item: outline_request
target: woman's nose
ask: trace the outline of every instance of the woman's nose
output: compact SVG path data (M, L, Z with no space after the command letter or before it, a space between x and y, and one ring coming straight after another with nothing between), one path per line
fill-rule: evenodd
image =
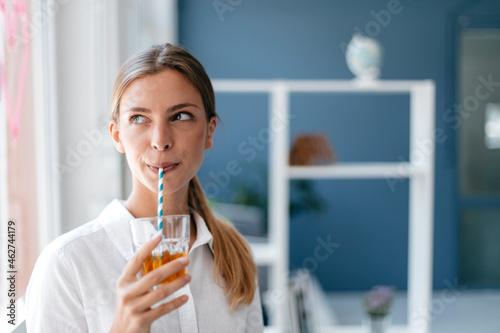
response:
M159 124L155 126L153 130L153 134L151 142L152 147L157 150L162 151L168 149L172 147L173 141L171 135L171 129L169 129L168 125L164 124Z

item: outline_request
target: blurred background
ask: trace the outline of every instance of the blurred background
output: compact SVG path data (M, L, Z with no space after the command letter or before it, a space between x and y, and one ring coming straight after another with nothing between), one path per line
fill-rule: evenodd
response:
M345 61L354 33L377 41L381 62L379 80L432 80L435 84L434 186L432 248L432 304L423 317L433 332L500 332L500 102L500 3L495 0L474 1L444 0L359 0L355 1L245 0L109 0L6 0L2 8L1 43L0 213L2 250L9 240L8 221L15 221L17 279L16 298L23 295L38 253L54 238L91 220L114 198L126 198L130 190L130 174L124 158L115 151L108 133L111 88L120 65L132 54L155 43L169 42L181 45L199 59L213 80L341 80L347 85L357 79ZM306 332L315 330L312 320L335 326L361 325L363 315L362 295L376 285L394 286L397 290L392 312L392 323L403 325L408 322L407 306L409 230L409 179L294 179L289 182L290 215L286 223L288 246L280 251L290 273L304 267L310 271L314 291L309 291L321 306L321 315L310 315L300 328L277 328ZM216 92L217 110L222 120L217 129L213 148L207 152L198 176L215 210L231 221L253 244L271 242L270 171L270 95L261 91L253 94ZM320 134L326 141L335 163L403 163L410 160L410 94L329 94L312 92L289 95L289 147L304 133ZM272 267L263 263L258 267L263 301L270 298ZM328 256L311 264L315 249L326 241ZM6 281L2 281L2 305L8 302ZM264 304L267 323L273 324L272 309ZM2 256L3 274L8 271L7 252ZM236 161L237 168L228 167L228 161Z

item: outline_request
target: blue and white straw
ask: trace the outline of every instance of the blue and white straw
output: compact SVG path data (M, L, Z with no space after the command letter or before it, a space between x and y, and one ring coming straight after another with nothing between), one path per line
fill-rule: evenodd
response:
M163 168L159 168L159 172L158 189L158 215L159 219L158 230L161 231L162 229L162 222L161 218L163 215L163 182L164 170Z

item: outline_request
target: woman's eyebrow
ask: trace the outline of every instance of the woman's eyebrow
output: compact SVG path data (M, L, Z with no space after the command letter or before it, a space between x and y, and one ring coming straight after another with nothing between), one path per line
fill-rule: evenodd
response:
M200 109L196 104L190 103L182 103L178 104L168 108L166 111L169 113L176 111L185 107L194 107L198 109Z
M127 112L138 112L147 113L151 113L151 110L147 109L148 108L138 107L131 107L124 111Z
M194 107L198 109L200 109L196 104L190 103L181 103L170 107L165 111L168 113L174 112L185 107ZM147 108L141 107L130 107L124 112L136 112L147 113L151 113L151 110Z

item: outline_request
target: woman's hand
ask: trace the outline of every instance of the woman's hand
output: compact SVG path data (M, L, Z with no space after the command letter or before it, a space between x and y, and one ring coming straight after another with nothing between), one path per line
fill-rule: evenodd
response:
M138 280L137 275L141 268L145 259L160 242L161 236L159 235L141 247L127 264L117 283L117 309L112 327L110 332L149 332L153 322L160 317L178 308L188 301L188 296L184 295L174 299L155 308L150 307L172 294L177 290L186 285L191 279L190 275L186 274L172 282L160 285L160 287L153 291L149 291L152 287L157 285L167 277L179 271L188 265L189 259L185 257L173 261L150 272Z

